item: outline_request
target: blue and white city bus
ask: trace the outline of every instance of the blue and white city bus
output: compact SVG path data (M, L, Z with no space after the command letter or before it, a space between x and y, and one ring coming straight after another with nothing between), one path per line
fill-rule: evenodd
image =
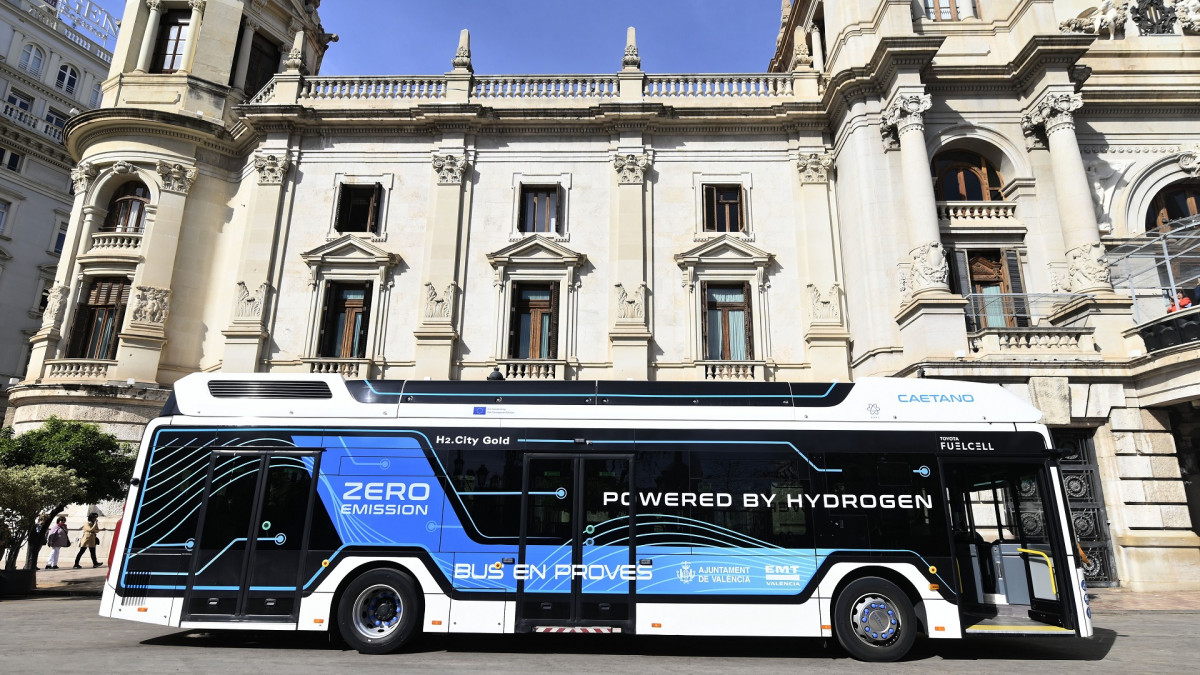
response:
M920 634L937 640L981 633L1082 636L1093 634L1083 578L1051 441L1037 410L997 386L935 380L877 379L850 384L748 383L346 381L337 376L195 374L180 380L161 417L148 424L128 498L117 562L107 578L100 614L188 629L333 630L360 652L383 653L400 648L421 633L619 632L643 635L834 636L854 657L873 661L900 659Z

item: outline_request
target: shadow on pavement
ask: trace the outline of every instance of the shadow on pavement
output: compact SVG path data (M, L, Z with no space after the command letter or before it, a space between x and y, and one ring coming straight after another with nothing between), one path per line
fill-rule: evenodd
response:
M465 653L604 654L697 657L850 659L834 639L650 637L605 635L424 635L405 651L417 653ZM1055 637L1010 637L994 636L956 640L919 640L905 660L910 662L936 658L947 660L987 660L1098 661L1104 659L1115 644L1117 632L1099 627L1094 638L1086 640ZM144 640L143 645L216 649L253 649L350 651L337 640L321 633L286 633L267 631L186 631Z

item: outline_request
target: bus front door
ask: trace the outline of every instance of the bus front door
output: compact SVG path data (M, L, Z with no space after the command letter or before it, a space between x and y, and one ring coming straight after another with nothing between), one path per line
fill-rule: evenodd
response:
M632 505L628 497L632 492L633 458L627 455L531 455L525 457L521 537L517 579L517 630L557 632L590 627L594 631L632 631L634 616L633 601L637 568L634 558Z
M1070 576L1065 568L1072 562L1067 550L1046 466L1040 463L1006 463L946 462L947 478L963 624L967 633L1039 633L1059 631L1074 633Z
M318 457L315 453L239 452L216 451L211 457L197 536L189 544L193 552L184 601L183 621L296 621L301 567L312 508Z

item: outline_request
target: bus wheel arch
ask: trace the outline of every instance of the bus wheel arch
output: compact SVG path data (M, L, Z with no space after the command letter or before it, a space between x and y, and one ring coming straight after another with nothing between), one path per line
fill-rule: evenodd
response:
M863 661L880 662L895 661L904 657L912 647L918 634L924 631L917 607L920 601L908 581L900 574L888 568L863 568L860 572L839 581L831 600L831 627L839 643L853 657Z
M343 580L334 596L335 623L342 639L348 646L366 654L382 654L394 652L410 642L421 629L424 611L422 589L415 577L401 565L384 562L361 567Z

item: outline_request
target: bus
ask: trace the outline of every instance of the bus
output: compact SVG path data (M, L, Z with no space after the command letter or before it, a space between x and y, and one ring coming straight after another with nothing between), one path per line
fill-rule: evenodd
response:
M107 576L100 615L190 629L337 631L348 645L364 653L394 652L424 633L616 633L641 635L835 637L851 656L867 661L899 660L918 638L949 639L979 634L1092 636L1086 588L1053 445L1036 409L997 385L923 379L865 379L855 383L345 380L339 375L193 374L179 380L160 417L147 425L127 500L117 562Z

